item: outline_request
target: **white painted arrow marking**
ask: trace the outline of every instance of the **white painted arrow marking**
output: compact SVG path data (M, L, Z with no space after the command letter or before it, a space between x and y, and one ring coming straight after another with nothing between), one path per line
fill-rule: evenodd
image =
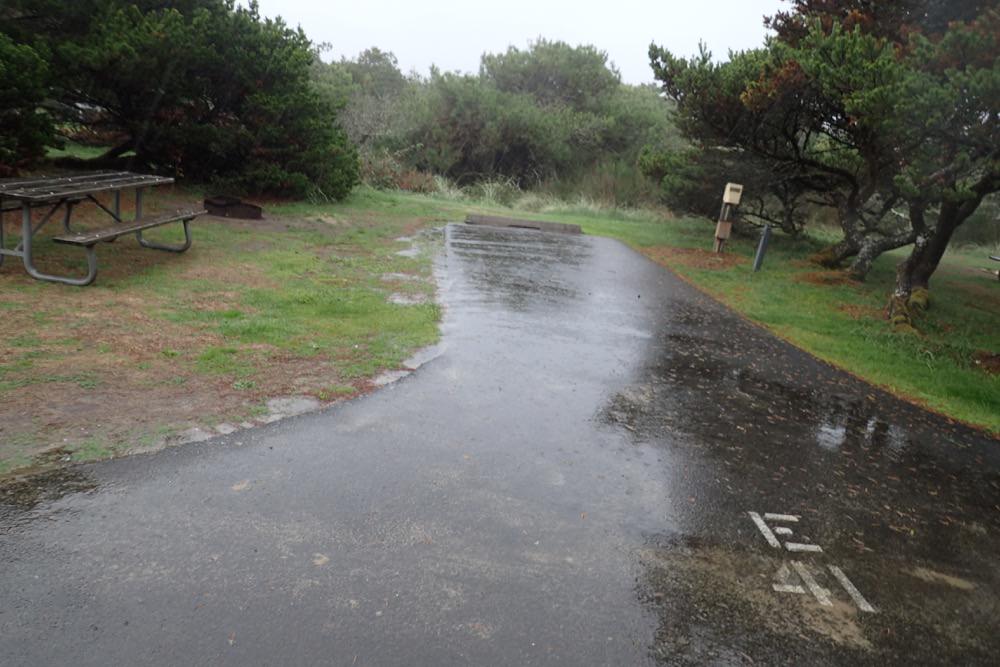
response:
M748 512L749 515L767 541L769 545L775 548L779 548L782 546L771 530L767 525L762 517L757 512Z
M839 567L831 565L828 567L831 572L861 611L873 613L877 610L867 601Z
M776 578L781 583L771 584L774 591L782 593L805 594L806 590L800 585L789 583L796 576L792 573L787 564L783 564L777 573Z
M826 606L833 606L829 596L831 592L821 587L811 574L803 563L797 561L793 561L792 566L806 585L806 586L813 595L819 604Z

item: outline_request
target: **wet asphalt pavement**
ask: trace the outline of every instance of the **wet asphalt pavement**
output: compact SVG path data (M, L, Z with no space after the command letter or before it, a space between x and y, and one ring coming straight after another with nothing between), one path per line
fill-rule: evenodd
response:
M1000 631L1000 442L910 407L818 362L747 324L617 242L606 239L451 225L439 271L445 314L440 354L411 376L371 396L262 428L153 454L72 469L0 490L0 663L7 665L209 664L298 665L995 664Z

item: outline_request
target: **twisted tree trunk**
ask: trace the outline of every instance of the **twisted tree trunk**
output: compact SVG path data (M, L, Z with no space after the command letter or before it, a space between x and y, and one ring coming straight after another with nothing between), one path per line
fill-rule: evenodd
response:
M860 232L860 217L857 211L857 192L855 191L838 205L839 220L844 236L842 240L820 251L812 256L811 260L824 267L831 269L840 268L848 259L857 255L861 250L863 238Z
M977 190L978 197L960 203L946 202L941 206L936 225L931 229L927 227L925 219L926 205L922 202L912 203L910 209L910 217L916 236L910 255L897 265L895 288L890 298L888 309L889 318L894 330L913 330L913 319L930 306L930 279L938 267L955 231L977 209L985 194L986 188Z
M909 244L914 242L916 234L912 229L892 236L875 238L865 238L848 272L848 274L853 280L864 281L871 269L874 262L881 254Z

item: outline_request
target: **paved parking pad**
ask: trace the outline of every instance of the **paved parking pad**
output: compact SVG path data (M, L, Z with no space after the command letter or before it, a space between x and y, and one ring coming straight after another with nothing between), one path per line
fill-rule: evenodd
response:
M438 272L445 315L440 353L418 371L369 397L216 440L108 463L82 466L0 490L0 651L4 664L142 664L523 665L992 663L996 650L1000 493L999 442L890 398L752 327L644 258L610 239L450 224Z

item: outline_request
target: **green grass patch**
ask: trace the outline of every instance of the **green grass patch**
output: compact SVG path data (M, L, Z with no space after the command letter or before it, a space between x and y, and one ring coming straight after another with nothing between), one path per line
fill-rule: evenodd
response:
M37 347L37 346L41 345L41 340L36 335L30 334L26 334L24 335L16 336L9 341L10 346L17 348Z
M381 274L396 272L430 273L430 257L410 258L394 255L402 245L394 241L402 234L399 222L365 219L352 225L322 221L348 219L355 215L355 203L335 205L290 204L276 208L280 216L292 215L315 223L305 227L292 227L256 239L258 246L251 257L268 286L248 285L240 287L236 305L211 310L190 308L180 301L161 315L174 322L200 327L222 336L226 347L204 350L198 358L198 369L206 373L251 375L236 351L253 346L266 346L284 354L305 357L323 356L341 365L344 377L354 378L396 365L416 348L435 342L440 311L436 305L402 306L388 302L389 288L380 279ZM382 206L391 206L397 198L379 199ZM412 211L402 214L403 222L412 221ZM162 284L156 289L169 291L172 286ZM420 203L417 207L424 211L428 206ZM421 288L407 285L407 291ZM422 287L429 294L431 285Z
M322 389L317 393L317 397L323 401L330 401L357 393L357 391L353 386L347 385L332 385Z
M397 305L388 300L393 292L432 294L431 283L386 283L383 273L407 273L425 277L431 274L431 253L409 258L394 254L410 243L396 240L448 219L461 219L457 207L445 213L435 201L362 189L343 203L332 204L267 204L268 219L251 222L199 219L194 225L194 247L182 256L145 251L124 239L115 247L99 248L101 272L96 285L84 291L27 280L7 264L0 273L3 290L16 290L17 300L0 302L0 332L12 352L0 365L0 410L24 410L18 389L41 383L70 383L59 390L71 404L74 388L92 401L108 389L101 379L109 364L129 371L116 377L115 389L141 395L152 387L191 395L208 424L247 414L252 417L265 413L261 398L286 393L293 381L296 390L330 399L357 393L348 383L397 366L418 348L437 341L440 313L436 305ZM101 458L137 441L139 431L128 435L128 421L102 425L100 417L70 416L69 406L64 424L57 418L23 441L15 438L24 433L4 434L18 446L0 450L0 461L15 461L15 468L42 455L48 442L67 442L79 459ZM36 245L41 263L53 271L79 271L85 266L81 255L51 242L51 228L42 232ZM146 204L151 211L180 207L201 199L200 189L151 191ZM82 428L94 433L103 428L115 436L78 445ZM177 241L180 227L157 230L150 235L161 241ZM63 155L93 156L78 146L69 145ZM165 415L163 421L143 428L180 428ZM99 308L99 319L79 316L79 312ZM24 333L43 330L59 342ZM97 215L81 218L81 225L97 224ZM99 323L102 338L92 343L95 323Z
M248 376L253 374L256 369L253 365L240 350L234 347L208 347L197 356L196 363L197 370L206 374Z
M99 157L103 155L107 152L108 148L99 146L89 146L70 141L66 141L62 149L49 147L46 152L46 157L50 159L55 159L69 157L80 159L91 159Z
M107 444L102 440L96 437L87 439L72 448L71 459L75 462L91 461L108 458L114 455L115 448Z
M25 373L32 367L21 363L0 367L0 393L6 392L37 384L62 383L71 383L82 389L94 389L100 385L100 379L96 374L89 372L84 372L72 374L54 374L38 375L31 373Z

